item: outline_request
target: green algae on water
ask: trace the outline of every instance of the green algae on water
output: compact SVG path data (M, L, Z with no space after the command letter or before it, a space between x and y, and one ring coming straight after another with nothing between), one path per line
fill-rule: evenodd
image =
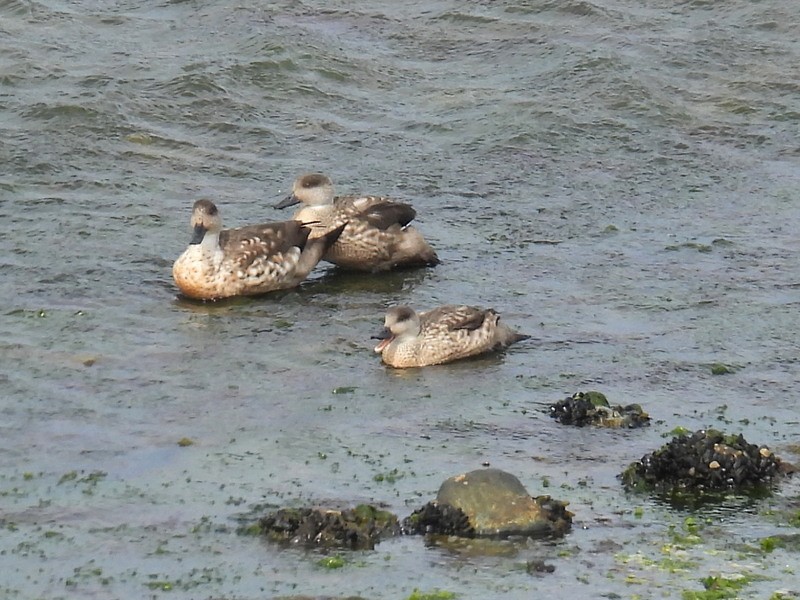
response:
M436 590L425 592L419 590L415 588L412 593L408 596L407 600L451 600L457 597L456 593L450 591L440 590Z
M710 370L712 375L722 375L734 373L734 369L731 367L722 363L715 363L710 366Z
M344 558L338 555L336 556L325 557L317 561L317 565L326 569L338 569L344 567L346 563Z

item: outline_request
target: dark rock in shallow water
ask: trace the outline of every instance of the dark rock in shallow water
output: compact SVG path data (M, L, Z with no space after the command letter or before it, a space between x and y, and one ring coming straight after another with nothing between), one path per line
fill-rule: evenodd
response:
M566 503L553 500L548 496L531 497L516 477L499 469L483 469L452 477L443 483L437 495L437 500L416 511L403 523L408 532L421 533L441 533L466 537L481 536L507 537L512 536L529 536L540 537L562 535L571 527L571 513L566 510Z
M570 397L551 405L549 411L550 415L562 424L580 426L591 425L610 428L634 428L649 425L650 417L638 404L610 406L606 398L602 393L594 391L579 392Z
M556 570L554 565L545 563L542 559L536 559L527 561L526 569L528 573L533 574L552 573Z
M316 508L288 508L280 509L259 520L259 528L272 541L308 546L337 547L353 549L372 549L382 539L399 534L400 529L397 517L391 513L379 510L369 505L360 505L355 508L341 511Z
M724 434L713 429L675 437L666 445L629 466L620 476L624 485L630 490L658 492L681 496L700 495L711 492L730 491L743 493L768 491L768 486L776 477L794 472L795 468L791 465L783 462L766 447L748 443L741 434L737 436Z

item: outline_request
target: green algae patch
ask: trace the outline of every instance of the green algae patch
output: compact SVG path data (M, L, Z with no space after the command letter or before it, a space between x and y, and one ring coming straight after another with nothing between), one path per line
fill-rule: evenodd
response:
M187 447L193 445L194 445L195 442L191 439L186 437L183 437L177 441L177 445L181 447Z
M76 480L78 476L77 471L70 471L61 476L61 477L57 483L57 486L67 482Z
M340 556L332 556L328 557L325 557L317 561L317 565L323 568L328 569L337 569L341 568L345 566L346 562L344 558Z
M597 391L589 391L581 393L583 398L589 401L593 406L597 407L599 406L608 407L609 403L606 396L602 393Z
M395 483L399 479L403 478L406 475L397 469L393 469L385 473L380 473L373 476L373 480L378 483L383 482L391 484Z
M721 363L713 363L710 367L710 371L712 375L722 375L731 374L735 372L734 368L728 365Z
M360 504L355 507L352 512L358 522L368 522L373 521L382 526L390 525L396 521L395 515L391 512L379 509L372 505L364 504Z
M173 582L167 581L160 581L152 581L145 584L150 590L157 591L172 591L174 586Z
M237 528L236 533L243 536L259 536L265 533L259 522L246 525Z
M670 431L662 435L662 437L673 437L689 435L692 431L687 428L682 426L677 426Z
M703 541L700 534L704 526L693 517L687 517L682 523L680 528L674 524L670 524L668 528L668 532L670 539L671 545L677 548L682 549L691 546L701 544Z
M333 389L331 393L335 395L350 394L354 393L358 388L354 386L341 386Z
M457 594L453 592L444 590L436 590L425 592L416 589L415 588L406 600L451 600L457 597Z
M769 536L760 540L759 545L762 551L766 553L769 553L782 546L781 540L776 536Z
M800 534L776 534L778 535L769 536L760 540L759 546L763 553L770 553L779 548L792 552L800 552Z
M747 576L743 575L731 577L724 577L720 575L704 577L701 581L705 589L701 591L683 590L682 595L683 600L722 600L730 598L738 598L741 590L753 582L756 578L753 576Z
M189 591L212 584L217 584L224 579L219 569L208 567L192 568L182 577L173 579L162 574L153 573L146 576L148 580L142 584L150 590L169 592L175 590Z
M793 527L797 527L800 528L800 511L797 511L797 512L790 516L788 520L788 524Z

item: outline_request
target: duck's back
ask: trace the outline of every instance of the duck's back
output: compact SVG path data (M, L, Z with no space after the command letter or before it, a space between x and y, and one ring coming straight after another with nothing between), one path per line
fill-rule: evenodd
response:
M416 215L416 211L409 205L378 196L342 196L334 199L333 204L325 206L304 207L294 217L308 223L314 230L314 237L342 225L346 225L343 233L325 255L324 259L346 269L372 272L388 270L396 267L434 265L438 263L438 257L419 233L409 225Z
M420 358L431 365L473 356L492 349L495 344L495 331L497 323L497 314L492 310L466 306L447 305L420 314Z
M235 229L223 230L220 234L220 245L228 263L228 268L239 281L242 294L256 294L286 287L292 287L307 275L298 272L298 267L311 230L297 221L280 222L248 226Z

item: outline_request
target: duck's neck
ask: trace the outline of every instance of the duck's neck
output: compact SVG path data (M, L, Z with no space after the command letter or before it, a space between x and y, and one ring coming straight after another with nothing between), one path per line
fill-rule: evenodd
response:
M207 231L199 245L199 251L204 260L212 264L216 269L224 257L224 252L219 243L219 231L215 232Z
M208 252L212 252L219 248L219 232L206 231L206 232L200 244L201 249L204 253Z
M413 331L406 331L400 334L395 338L394 343L398 346L408 347L420 343L419 334L419 330Z
M318 221L322 219L328 215L332 208L330 205L315 205L313 206L305 206L297 212L294 218L299 221L305 222Z

